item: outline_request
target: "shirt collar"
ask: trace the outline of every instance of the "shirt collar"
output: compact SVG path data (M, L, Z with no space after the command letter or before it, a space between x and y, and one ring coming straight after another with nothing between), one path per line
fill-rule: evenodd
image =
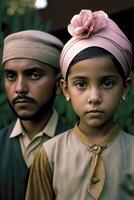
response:
M23 129L23 127L22 127L20 119L17 119L17 120L13 129L10 135L10 138L13 138L20 135L24 132Z
M105 135L102 139L99 145L103 147L107 146L109 144L113 141L114 141L115 138L119 135L120 129L117 124L115 124L110 132ZM76 123L74 128L73 131L73 132L77 138L79 138L81 141L82 142L86 145L89 146L93 146L97 144L93 144L85 133L81 131L79 127L78 128L78 123Z
M58 114L56 110L54 109L53 108L53 113L51 117L46 125L39 134L45 134L50 137L53 137L55 134L56 127L58 122ZM16 123L10 135L10 138L13 138L20 135L24 133L23 127L22 127L20 119L17 119Z
M47 124L42 131L44 133L50 137L54 137L56 128L57 127L58 119L58 114L56 110L54 108L53 113Z

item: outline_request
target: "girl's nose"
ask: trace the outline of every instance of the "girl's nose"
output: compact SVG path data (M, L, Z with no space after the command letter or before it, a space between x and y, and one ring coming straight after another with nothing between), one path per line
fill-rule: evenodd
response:
M89 89L88 102L90 104L100 104L101 102L101 92L99 88L94 87Z

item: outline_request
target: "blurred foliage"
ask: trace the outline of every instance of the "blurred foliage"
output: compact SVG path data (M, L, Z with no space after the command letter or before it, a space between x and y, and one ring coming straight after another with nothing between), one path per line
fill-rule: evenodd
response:
M10 0L9 2L8 0L7 7L7 14L10 15L14 15L15 13L22 14L26 13L29 8L32 9L34 9L35 0Z
M45 31L49 31L49 26L50 28L51 24L49 20L46 24L42 24L39 12L34 7L35 0L1 0L0 13L0 59L2 55L3 41L3 40L6 35L10 33L28 29L35 29ZM127 98L125 102L121 102L121 104L115 117L121 128L133 134L134 134L134 92L133 88L134 84L132 84ZM3 84L2 76L1 75L0 84L0 128L5 126L13 120L16 118L10 109L5 92ZM71 103L66 101L64 96L62 94L57 96L55 102L55 106L60 115L64 118L65 121L72 126L74 125L77 119L76 115L74 113L72 108ZM2 66L0 66L0 72L2 75Z
M75 113L74 114L72 106L70 102L71 101L66 101L64 96L62 93L61 95L57 95L57 96L55 100L55 104L54 102L55 107L59 114L64 120L65 121L71 126L69 127L73 127L77 119L77 117Z
M129 132L134 135L134 76L132 73L132 80L133 80L127 96L125 101L122 101L117 112L115 116L115 119L118 123L122 129L128 132Z

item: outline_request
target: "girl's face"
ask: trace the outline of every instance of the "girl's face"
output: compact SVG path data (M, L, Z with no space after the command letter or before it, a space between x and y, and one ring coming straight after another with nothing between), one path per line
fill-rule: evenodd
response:
M62 84L63 91L65 96L68 97L69 95L75 113L79 116L80 120L80 127L84 132L90 128L97 128L105 126L108 123L113 123L113 116L115 113L122 97L126 91L122 78L118 72L111 58L107 57L95 57L97 58L92 58L81 61L75 64L71 67L70 72L68 76L67 82L63 81Z

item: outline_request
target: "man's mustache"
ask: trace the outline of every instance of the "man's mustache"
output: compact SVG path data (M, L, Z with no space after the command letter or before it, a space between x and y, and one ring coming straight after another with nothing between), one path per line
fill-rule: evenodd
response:
M31 103L36 103L36 100L30 97L23 95L18 95L20 96L16 96L12 101L13 106L14 105L20 100L24 100L25 102L25 100Z

